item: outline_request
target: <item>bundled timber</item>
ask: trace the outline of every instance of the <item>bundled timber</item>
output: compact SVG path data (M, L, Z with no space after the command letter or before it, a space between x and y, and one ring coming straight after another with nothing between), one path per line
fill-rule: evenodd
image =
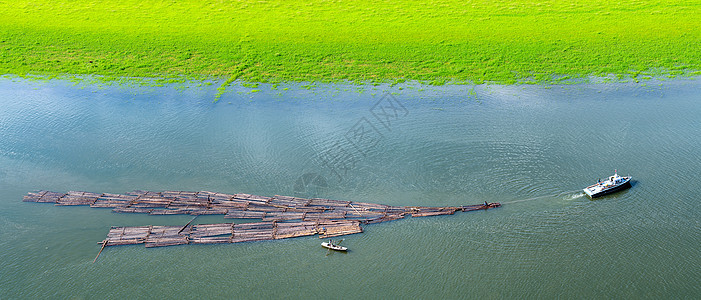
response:
M70 191L64 196L58 199L56 203L58 205L67 205L65 206L74 205L91 205L95 203L97 199L102 195L98 194L86 192L82 192Z
M277 195L273 197L269 197L246 194L224 194L205 191L199 192L171 191L158 192L144 191L134 191L123 195L106 193L102 194L72 191L64 194L47 191L29 193L23 201L32 202L53 203L57 205L88 205L92 207L112 208L114 212L127 213L141 213L155 215L175 215L179 214L200 215L223 215L227 218L244 219L258 219L266 221L286 221L295 220L304 221L348 219L358 220L362 222L373 222L398 219L408 215L418 217L454 214L457 211L470 211L498 207L499 203L494 203L456 207L406 207L369 203L316 198L310 199Z
M204 191L198 192L176 191L153 192L137 190L126 194L95 193L75 191L60 193L48 191L31 192L23 198L24 202L53 203L60 206L85 205L98 208L110 208L117 213L138 213L154 215L222 215L226 218L260 220L259 222L235 224L231 223L189 225L192 221L184 226L156 226L112 227L105 240L99 243L105 246L143 244L147 247L158 247L188 244L234 243L252 241L282 239L303 236L318 235L321 239L363 232L361 225L397 220L407 216L418 217L445 215L451 215L458 211L465 212L499 207L500 203L487 203L476 205L453 207L392 206L380 204L317 198L309 199L277 195L270 197L247 194L227 194Z
M252 241L283 239L304 236L317 235L321 238L326 238L363 232L359 221L349 220L327 220L323 222L262 222L237 224L231 223L193 225L184 230L179 226L147 226L125 227L111 227L106 239L99 243L105 246L143 244L147 247L159 247L176 245L191 244L234 243Z

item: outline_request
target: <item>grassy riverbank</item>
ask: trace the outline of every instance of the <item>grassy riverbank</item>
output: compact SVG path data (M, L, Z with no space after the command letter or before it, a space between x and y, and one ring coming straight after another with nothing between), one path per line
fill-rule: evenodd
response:
M439 84L445 82L545 82L575 77L615 75L625 77L637 77L643 75L670 76L701 70L701 4L697 1L582 1L578 4L530 1L435 1L428 4L422 1L285 1L280 3L272 1L149 1L121 0L79 1L17 0L0 2L0 74L38 74L43 75L84 74L124 77L215 78L243 79L250 81L387 81L418 80Z

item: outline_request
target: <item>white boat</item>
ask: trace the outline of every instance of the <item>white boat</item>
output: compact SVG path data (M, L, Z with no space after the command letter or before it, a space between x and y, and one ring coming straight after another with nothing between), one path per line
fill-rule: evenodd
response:
M583 189L586 194L591 198L597 197L616 192L631 187L631 181L632 177L628 176L622 177L618 175L616 170L613 176L609 176L607 179L603 181L599 180L599 182L593 185L587 187Z
M330 239L329 242L322 242L321 245L322 247L327 248L332 250L341 251L347 251L347 249L349 248L334 244Z

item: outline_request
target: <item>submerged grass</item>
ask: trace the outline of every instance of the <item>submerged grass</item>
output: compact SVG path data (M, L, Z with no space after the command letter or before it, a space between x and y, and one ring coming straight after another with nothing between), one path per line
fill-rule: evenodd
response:
M617 76L621 78L635 78L649 76L675 76L701 70L701 1L610 1L590 0L568 3L557 1L409 1L342 1L338 0L284 1L182 1L104 0L96 1L0 0L0 74L53 76L66 74L103 76L109 78L135 77L192 79L215 78L228 79L222 88L237 79L258 82L324 82L335 81L400 83L408 79L439 85L447 83L477 83L554 82L590 76Z

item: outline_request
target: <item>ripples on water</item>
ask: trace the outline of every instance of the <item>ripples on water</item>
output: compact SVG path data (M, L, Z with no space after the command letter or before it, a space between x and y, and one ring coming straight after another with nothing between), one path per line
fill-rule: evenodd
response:
M97 294L115 297L153 297L163 295L227 298L234 294L252 298L327 296L331 294L352 298L403 297L435 298L530 297L698 298L700 276L698 179L701 129L698 81L675 81L651 84L604 84L543 87L535 86L424 87L425 91L379 87L360 94L341 86L324 86L314 90L250 93L240 87L213 105L214 90L194 88L180 91L170 88L71 87L61 82L39 83L0 81L0 206L0 242L2 262L0 288L9 298L86 297ZM315 238L228 245L191 246L154 249L119 247L106 249L96 266L89 263L98 250L96 244L112 225L181 224L191 219L187 216L159 217L110 213L106 210L21 203L21 196L34 189L75 190L122 193L135 189L166 190L173 189L313 196L401 205L458 205L497 201L505 204L499 209L365 226L366 233L345 238L351 253L327 256ZM616 169L634 177L634 188L591 202L580 189ZM408 111L385 128L370 110L387 89ZM358 151L343 137L361 120L373 123L377 140ZM327 185L298 190L294 185L304 173L323 179ZM324 160L345 151L345 165L324 164ZM198 222L222 222L221 217L207 217Z

